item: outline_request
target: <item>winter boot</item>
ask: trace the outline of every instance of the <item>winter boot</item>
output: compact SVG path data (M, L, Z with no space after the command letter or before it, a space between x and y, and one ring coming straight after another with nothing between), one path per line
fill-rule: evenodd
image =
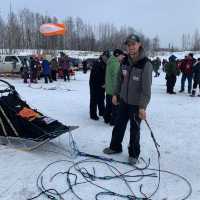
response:
M172 91L170 91L169 94L176 94L176 92Z
M93 120L99 120L99 117L97 116L91 116L90 118Z
M181 93L185 91L183 90L182 88L179 92Z
M196 91L194 90L192 90L192 94L189 96L194 97L195 97L195 95Z
M138 163L138 159L134 157L129 156L128 160L129 164L134 166L135 165Z
M109 147L108 147L104 149L103 152L105 154L109 154L107 155L120 153L123 151L121 150L114 150Z

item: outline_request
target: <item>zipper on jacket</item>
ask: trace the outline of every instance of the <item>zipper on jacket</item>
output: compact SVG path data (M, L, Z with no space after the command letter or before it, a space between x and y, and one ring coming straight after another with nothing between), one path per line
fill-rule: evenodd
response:
M129 74L127 85L127 105L128 103L128 91L130 79L131 71L132 73L133 65L132 67Z

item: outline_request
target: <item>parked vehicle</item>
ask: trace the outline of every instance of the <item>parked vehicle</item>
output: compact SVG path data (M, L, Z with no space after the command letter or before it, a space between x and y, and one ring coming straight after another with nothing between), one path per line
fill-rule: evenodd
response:
M22 62L20 58L20 56L14 55L0 55L0 73L20 73L21 68L22 66Z
M79 67L82 62L81 63L81 59L69 57L69 60L72 66L75 67Z

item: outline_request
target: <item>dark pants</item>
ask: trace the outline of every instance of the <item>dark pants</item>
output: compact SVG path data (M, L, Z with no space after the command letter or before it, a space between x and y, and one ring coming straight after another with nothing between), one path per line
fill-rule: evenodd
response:
M192 96L195 96L197 87L199 87L199 92L200 90L200 80L198 79L194 79L192 92Z
M45 74L44 77L45 83L48 83L48 79L51 84L52 81L51 76L49 74Z
M36 83L37 81L37 69L35 68L31 70L30 79L31 84L32 83Z
M161 74L157 71L155 71L155 73L154 77L157 77Z
M166 86L167 84L167 93L171 93L174 92L174 88L176 81L176 76L175 75L171 75L166 77L167 81Z
M104 102L105 98L105 89L103 88L98 88L90 87L90 117L92 117L92 118L97 116L97 108L98 106L99 114L99 115L103 116L105 111L105 106Z
M111 125L115 125L118 117L119 107L120 106L117 106L113 105L112 100L112 95L106 95L106 106L105 110L104 119L105 123L110 123Z
M196 89L199 84L199 89L200 87L200 80L196 79L194 79L193 85L193 89Z
M63 75L64 81L68 80L69 82L70 80L70 75L68 69L64 69L63 71ZM67 79L66 78L67 75Z
M141 120L140 120L138 112L139 112L139 107L137 106L127 104L122 100L120 100L119 111L119 117L115 126L112 132L112 137L110 145L110 148L117 151L122 151L122 143L126 129L127 124L130 119L130 138L128 152L129 150L129 156L136 158L138 158L140 153L140 126Z
M24 83L25 83L29 82L26 80L29 78L28 69L24 69L23 72Z
M192 75L188 75L183 73L182 75L181 82L181 90L184 91L185 85L186 78L188 81L188 92L190 93L191 92L192 84Z
M53 81L57 81L57 71L55 70L51 70L51 74L52 78Z
M83 73L87 73L87 69L88 71L87 67L88 66L83 66Z

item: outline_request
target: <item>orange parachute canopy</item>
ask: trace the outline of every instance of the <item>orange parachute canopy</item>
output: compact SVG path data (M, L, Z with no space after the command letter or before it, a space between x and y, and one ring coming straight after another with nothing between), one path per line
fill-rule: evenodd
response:
M64 35L66 31L66 29L65 24L61 23L49 23L45 24L42 24L40 27L40 33L41 33L45 36L57 36Z

